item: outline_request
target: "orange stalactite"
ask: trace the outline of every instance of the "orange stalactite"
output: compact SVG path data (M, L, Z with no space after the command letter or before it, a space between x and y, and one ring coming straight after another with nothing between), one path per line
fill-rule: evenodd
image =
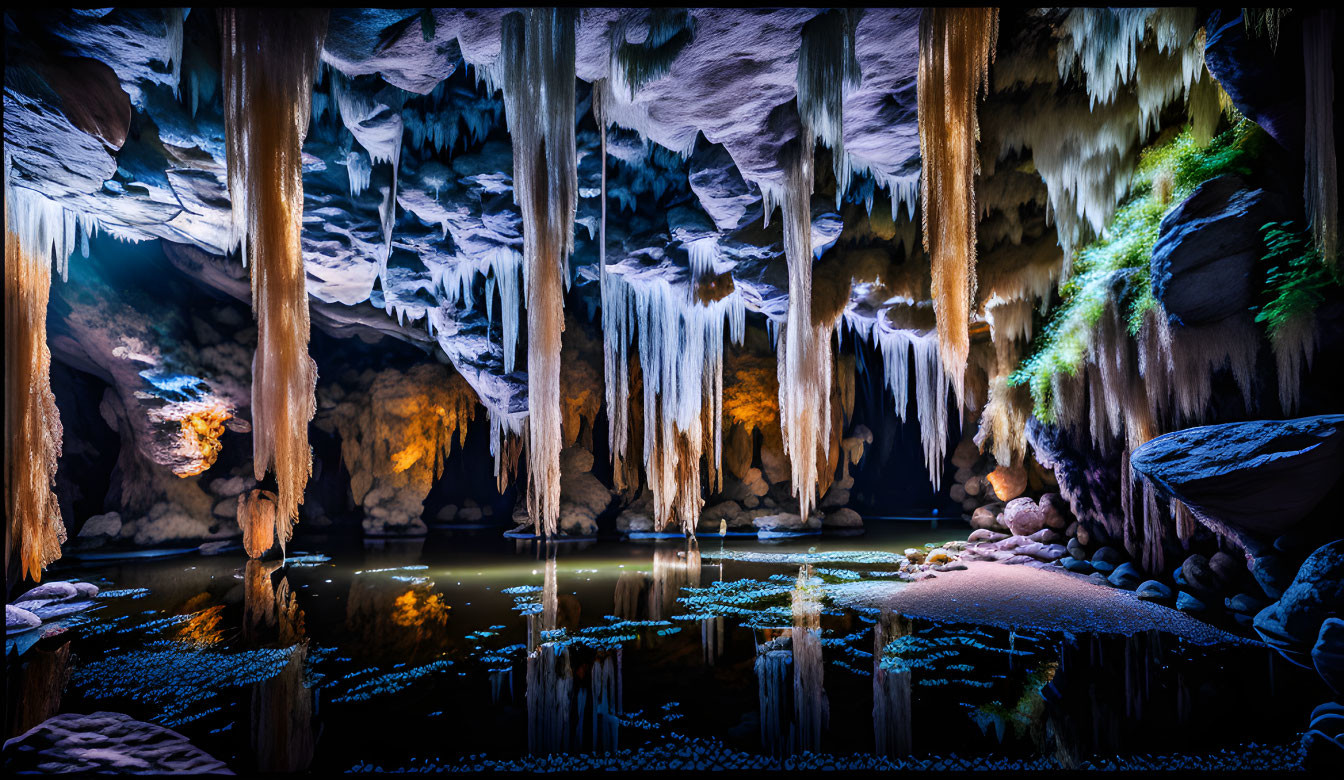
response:
M961 405L964 398L964 377L969 351L969 323L976 282L976 212L974 182L979 167L976 145L979 135L976 101L981 89L988 90L988 70L995 53L999 10L992 8L928 8L921 17L918 80L918 107L920 148L923 165L921 184L924 246L931 256L933 302L936 315L940 358Z
M258 482L272 469L278 485L277 535L283 548L292 531L313 466L307 427L315 412L316 365L307 352L310 326L306 278L300 242L303 215L302 144L307 133L313 80L326 32L327 11L221 8L221 73L233 237L251 268L253 310L258 326L258 344L253 363L253 468Z
M44 568L59 557L66 535L58 502L52 490L62 448L62 426L50 383L50 353L46 338L46 318L51 282L51 260L21 245L18 234L7 230L5 245L5 459L6 567L13 549L21 558L20 576L40 581Z

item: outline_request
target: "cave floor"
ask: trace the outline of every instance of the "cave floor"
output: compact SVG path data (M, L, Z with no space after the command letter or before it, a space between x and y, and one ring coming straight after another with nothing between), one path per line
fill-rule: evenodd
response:
M99 584L98 608L65 619L75 652L62 712L117 711L176 730L236 771L492 770L823 767L840 769L1291 768L1302 763L1295 725L1311 707L1307 676L1258 646L1185 615L1056 571L981 562L913 584L893 581L905 548L966 537L964 524L872 521L862 537L820 536L766 543L753 539L545 544L502 539L497 529L433 534L420 540L375 542L300 535L285 561L246 562L240 553L77 565L56 574Z

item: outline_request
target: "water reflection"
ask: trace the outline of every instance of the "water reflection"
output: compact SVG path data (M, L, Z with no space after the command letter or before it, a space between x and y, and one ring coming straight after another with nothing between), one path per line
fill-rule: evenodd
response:
M820 749L822 732L826 728L829 717L829 705L824 686L820 620L821 614L821 594L820 581L813 581L811 565L804 565L800 569L796 586L792 594L792 642L794 669L795 751L816 751Z
M873 722L876 754L887 756L901 756L910 754L912 742L911 671L904 663L883 665L884 654L890 640L910 635L913 630L912 622L903 616L885 610L874 625L873 678Z
M284 565L280 562L265 562L253 559L247 562L244 574L244 599L243 644L251 649L265 645L287 647L288 657L279 673L252 685L249 725L249 738L258 772L306 772L314 759L319 730L315 723L317 692L304 682L308 650L303 613L285 575L276 584L272 576Z
M811 565L800 566L796 585L790 593L792 609L792 623L787 633L764 630L765 642L758 646L754 667L758 681L758 699L762 750L771 757L820 749L822 734L829 722L829 702L825 691L820 619L822 601L820 581L814 578Z

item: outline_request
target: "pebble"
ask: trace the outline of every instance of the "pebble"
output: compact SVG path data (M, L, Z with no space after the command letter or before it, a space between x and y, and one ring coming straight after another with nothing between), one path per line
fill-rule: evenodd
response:
M1153 601L1168 601L1172 596L1172 589L1166 584L1156 580L1147 580L1139 585L1136 591L1136 595L1141 599Z

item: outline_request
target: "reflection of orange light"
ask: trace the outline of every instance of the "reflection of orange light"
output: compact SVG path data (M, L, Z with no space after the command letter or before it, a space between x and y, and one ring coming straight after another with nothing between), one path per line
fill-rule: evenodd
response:
M177 467L174 471L180 478L202 473L215 463L222 448L221 438L225 430L224 422L232 418L232 414L220 407L209 407L189 413L180 420L181 432L181 447L193 455L193 462Z
M428 627L432 625L443 626L446 622L450 608L438 594L426 594L422 597L412 588L397 598L394 604L392 619L396 625L404 627Z
M190 615L179 631L178 636L180 640L189 644L204 645L212 645L222 640L221 622L224 605L221 604Z

